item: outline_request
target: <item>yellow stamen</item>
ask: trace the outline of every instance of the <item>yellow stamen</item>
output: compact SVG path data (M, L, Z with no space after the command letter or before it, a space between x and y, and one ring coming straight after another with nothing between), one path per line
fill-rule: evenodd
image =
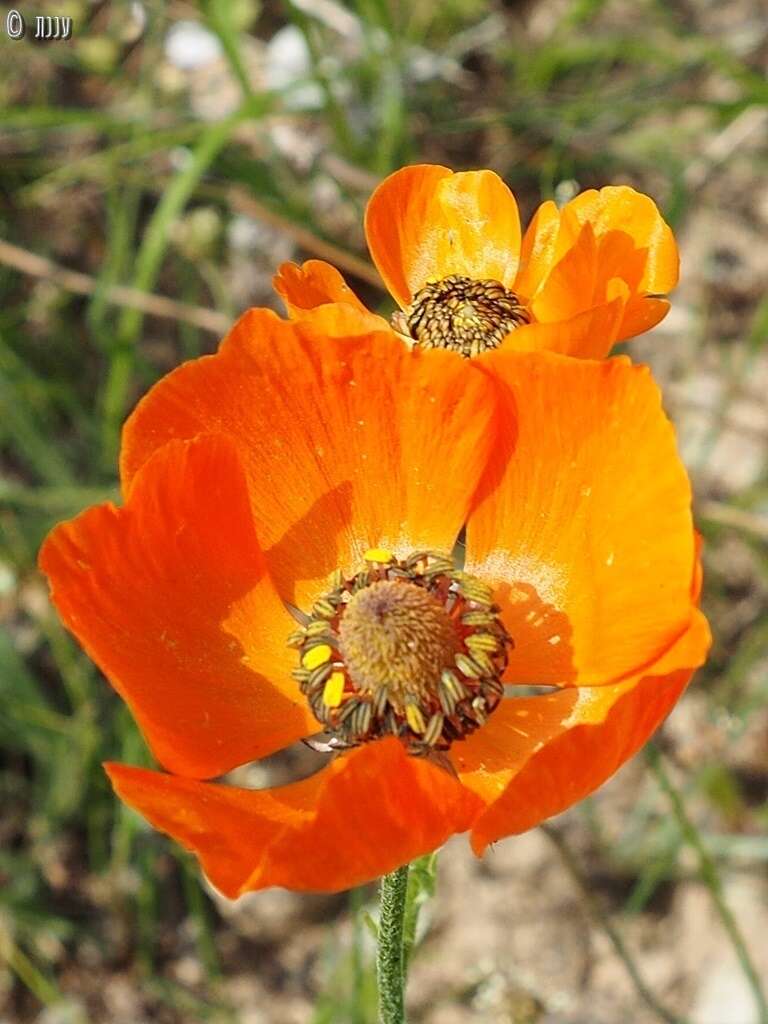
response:
M322 700L326 706L334 708L339 706L342 700L346 677L344 673L340 671L333 671L324 686Z
M478 651L492 652L497 650L499 641L494 635L487 633L477 633L466 638L466 644L472 654Z
M366 552L364 557L366 561L371 562L385 564L391 562L395 556L390 551L380 548L371 548Z
M309 649L302 657L302 666L311 670L329 661L332 653L332 648L326 644L321 644Z
M412 731L418 734L422 734L426 731L426 726L423 715L418 706L410 703L406 705L405 712L406 719Z

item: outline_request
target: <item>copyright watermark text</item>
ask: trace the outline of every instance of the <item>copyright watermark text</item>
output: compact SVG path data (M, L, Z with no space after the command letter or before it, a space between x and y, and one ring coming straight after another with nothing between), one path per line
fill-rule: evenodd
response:
M72 17L64 17L39 15L34 17L34 33L33 38L37 40L65 40L71 38L72 32ZM27 20L17 9L12 9L6 14L5 27L7 36L11 39L22 39L27 33Z

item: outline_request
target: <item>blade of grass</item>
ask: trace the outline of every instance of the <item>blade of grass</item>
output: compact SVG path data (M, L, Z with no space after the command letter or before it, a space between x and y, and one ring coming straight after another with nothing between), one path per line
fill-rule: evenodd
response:
M381 174L386 174L393 170L398 162L398 157L402 149L407 130L407 122L402 67L402 59L398 45L393 43L387 60L383 62L379 83L379 124L378 139L375 152L374 169Z
M21 509L40 509L56 517L70 513L74 514L89 505L110 501L117 502L120 498L118 488L70 485L72 486L30 487L0 479L0 505Z
M686 810L682 796L672 781L663 763L663 756L655 743L649 743L645 751L646 759L661 789L668 799L674 816L684 838L698 858L700 877L709 890L716 910L731 943L752 993L759 1015L760 1024L768 1024L768 1005L759 975L753 963L747 946L736 919L725 900L721 881L715 862L703 842L698 830Z
M192 151L188 162L177 174L163 194L149 222L135 262L132 287L142 292L151 292L159 273L168 242L170 226L180 214L193 194L198 183L222 148L226 145L235 129L246 117L254 114L253 105L244 105L240 110L208 128ZM102 397L102 458L106 466L114 465L120 429L127 405L136 355L136 341L143 322L143 311L125 307L118 323L117 333Z
M411 955L415 946L419 915L423 906L435 893L437 877L437 851L417 859L411 864L408 879L403 929L403 951L404 971L408 970Z
M58 104L54 106L38 107L10 107L3 110L3 130L58 130L69 128L74 130L108 132L124 132L129 135L135 127L135 117L128 114L124 120L112 113L105 113L87 108L67 107Z
M10 969L33 995L43 1006L50 1007L62 1002L63 996L52 982L38 969L34 963L14 941L11 937L0 932L0 954Z
M114 164L109 169L113 179L105 197L107 224L106 234L107 238L105 258L96 279L96 289L88 305L86 321L103 351L109 351L113 326L109 299L110 289L117 287L128 274L139 218L142 195L141 187L133 184L122 187L117 183Z
M337 147L346 158L356 162L360 156L359 147L348 118L334 91L334 83L324 69L322 47L318 38L317 27L310 18L292 2L288 0L286 7L288 15L304 37L310 57L314 78L322 91L326 118L335 136Z
M241 31L233 16L235 5L230 2L221 2L221 0L203 0L201 5L209 27L215 34L219 40L232 72L240 85L244 99L253 99L255 95L251 84L246 65L242 58L240 50L240 43Z
M181 852L174 851L175 858L179 865L181 873L185 900L188 911L195 924L197 948L208 979L210 981L221 977L221 966L216 946L212 917L206 896L201 886L199 870L191 856Z
M539 827L556 849L565 868L579 890L591 917L607 936L616 954L624 966L632 982L639 997L658 1019L666 1024L686 1024L685 1020L670 1011L661 1004L642 976L621 935L595 896L588 880L584 875L574 854L560 829L548 824L543 824Z
M206 124L198 122L183 123L174 128L148 132L58 165L54 169L17 191L15 198L21 205L30 206L55 200L61 201L61 189L89 182L100 182L109 178L113 168L121 164L130 164L147 158L153 153L192 143L205 131Z
M67 486L72 480L72 473L58 446L51 445L50 425L47 421L47 408L42 408L33 401L39 395L38 382L30 370L0 336L0 406L3 410L3 421L0 429L13 439L15 448L28 467L48 484Z

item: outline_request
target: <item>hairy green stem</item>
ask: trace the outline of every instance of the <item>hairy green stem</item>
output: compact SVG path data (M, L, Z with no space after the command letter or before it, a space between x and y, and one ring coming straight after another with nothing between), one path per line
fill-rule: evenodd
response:
M379 1024L405 1024L404 994L405 990L404 925L408 882L409 866L406 865L382 877L380 884L380 916L378 930L377 972L379 995Z

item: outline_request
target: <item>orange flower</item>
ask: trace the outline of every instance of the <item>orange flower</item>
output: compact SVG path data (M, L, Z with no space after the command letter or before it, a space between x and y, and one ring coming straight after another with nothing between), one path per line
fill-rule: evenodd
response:
M471 356L500 344L522 351L547 350L575 356L602 358L619 341L649 330L665 316L670 305L662 296L674 288L678 278L678 253L672 232L650 198L624 185L583 192L559 210L551 200L540 205L523 238L514 195L494 172L487 170L454 173L440 165L415 165L392 174L372 193L364 223L372 258L400 310L391 323L402 334L426 347L449 347ZM368 312L334 267L313 259L300 267L284 263L274 281L292 319L326 319L329 304L346 306L344 334L357 319L359 332L383 328L386 321Z
M300 890L339 890L373 879L467 831L478 856L491 842L534 825L593 791L645 742L681 694L709 645L707 625L697 607L699 570L687 479L650 373L622 358L600 362L502 349L467 363L452 352L409 350L388 331L330 341L309 325L284 322L266 310L251 310L235 325L216 355L187 363L163 379L140 403L124 429L121 469L125 505L97 505L52 531L39 557L60 615L128 704L164 772L107 764L116 792L156 826L195 852L210 880L229 897L274 884ZM314 776L275 789L251 790L205 781L324 730L341 752ZM456 571L449 556L466 522L466 566ZM299 629L289 607L306 612Z

